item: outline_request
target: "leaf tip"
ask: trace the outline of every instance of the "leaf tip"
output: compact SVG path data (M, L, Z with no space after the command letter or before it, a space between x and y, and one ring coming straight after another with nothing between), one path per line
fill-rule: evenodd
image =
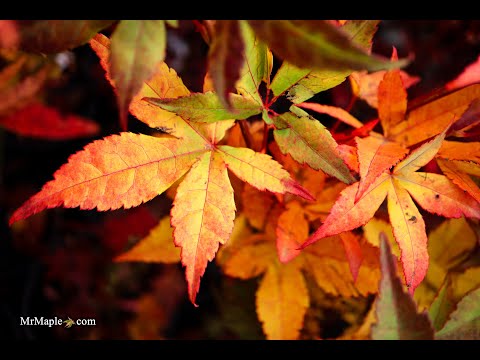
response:
M315 197L305 188L292 179L287 179L289 180L284 181L284 185L288 192L299 196L309 201L315 201Z
M319 240L321 237L317 235L318 231L319 230L313 234L301 245L296 250L300 251Z
M289 262L299 255L302 251L297 248L288 248L278 249L277 247L277 252L279 261L284 264L285 264Z

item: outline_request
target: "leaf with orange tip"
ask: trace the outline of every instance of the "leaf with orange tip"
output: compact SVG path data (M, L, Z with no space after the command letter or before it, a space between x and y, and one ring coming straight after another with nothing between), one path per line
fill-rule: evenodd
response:
M190 168L200 154L204 151L203 146L196 148L191 144L181 144L175 139L159 139L144 135L129 133L122 133L118 135L112 135L101 140L97 140L89 144L82 150L71 156L68 162L60 167L54 174L54 179L44 185L41 191L32 197L13 213L10 219L10 224L46 209L61 206L72 208L91 209L96 208L100 211L118 209L122 207L129 208L140 204L153 198L164 191L170 186Z
M378 113L385 137L388 138L390 134L390 129L404 120L405 115L407 108L407 93L402 81L399 70L391 70L386 72L378 87Z
M402 284L396 273L396 264L395 257L391 255L390 247L387 240L383 238L380 242L380 258L382 270L382 275L379 287L379 296L376 301L376 315L377 319L376 323L372 325L371 330L372 339L377 340L433 340L434 336L434 330L426 312L418 313L416 305L412 297L403 291Z
M171 223L174 228L175 245L182 248L181 255L182 263L186 268L186 277L188 285L188 291L191 302L195 305L195 300L200 284L200 278L204 273L208 262L213 260L220 244L224 244L229 238L232 231L236 208L234 203L233 192L227 173L227 168L220 154L213 152L207 152L195 164L178 187L171 213Z
M130 103L135 95L140 91L144 81L148 80L154 73L155 68L158 63L164 60L166 52L166 30L164 20L121 20L118 24L113 33L111 38L109 63L110 65L110 75L116 85L117 99L119 110L121 127L124 132L127 128L127 117Z
M401 251L401 257L405 279L411 293L425 277L428 265L427 239L424 221L412 198L425 210L442 216L457 218L461 216L480 218L480 204L473 198L461 190L443 175L432 173L415 172L431 161L441 147L447 128L435 138L417 148L393 168L392 172L383 172L367 190L359 200L355 202L355 195L358 191L359 183L354 183L343 190L322 224L307 240L300 248L304 248L320 239L354 229L367 223L373 216L388 192L388 211L396 241Z
M113 260L119 262L134 261L163 263L175 263L180 262L180 249L174 246L173 239L173 230L170 225L170 217L166 216L154 227L146 237L142 239L126 252L122 253Z
M480 166L472 162L469 162L454 160L447 161L447 160L441 158L437 158L437 163L440 168L445 176L447 177L455 184L463 190L467 192L478 202L480 202L480 190L477 184L472 179L469 175L470 174L480 177Z
M432 173L420 173L416 171L430 161L438 151L445 136L446 128L440 135L416 149L393 169L392 185L389 191L388 200L388 210L395 238L401 250L401 258L406 281L410 292L413 292L426 275L428 264L427 239L424 221L410 196L425 210L442 216L458 218L463 215L470 217L480 217L480 205L472 198L459 189L444 176Z
M391 167L395 165L408 153L409 150L400 145L381 138L371 137L372 136L364 138L356 138L358 156L359 160L360 183L354 200L357 201L380 174Z
M19 135L28 137L52 140L66 140L84 137L90 137L98 134L100 129L97 123L91 120L81 116L73 114L63 114L55 108L39 103L33 103L8 116L0 117L0 126Z

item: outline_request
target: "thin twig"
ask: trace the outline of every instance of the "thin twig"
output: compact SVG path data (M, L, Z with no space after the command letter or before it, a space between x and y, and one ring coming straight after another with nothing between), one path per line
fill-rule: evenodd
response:
M243 137L247 147L251 149L252 149L253 141L253 139L249 130L249 126L247 122L244 120L240 121L239 122L240 126Z
M264 123L263 135L262 146L260 152L265 154L267 150L267 143L268 139L269 127L267 123Z

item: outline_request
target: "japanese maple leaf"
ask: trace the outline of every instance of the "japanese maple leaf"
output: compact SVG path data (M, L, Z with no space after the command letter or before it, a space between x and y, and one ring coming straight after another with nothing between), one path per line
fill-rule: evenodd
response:
M369 73L366 71L357 71L352 73L349 77L353 94L359 98L367 102L372 108L378 108L378 88L380 83L384 78L387 71L384 70ZM407 89L420 81L420 78L416 76L411 76L406 72L402 70L399 70L400 77L406 89ZM391 60L395 61L398 57L396 48L393 49Z
M171 214L175 245L181 248L182 263L186 268L186 276L190 300L194 304L202 276L209 261L213 260L220 245L228 240L232 231L236 207L227 168L238 177L259 189L283 194L288 192L310 199L314 199L305 189L292 179L286 170L268 155L255 152L247 148L236 148L218 143L233 124L233 120L212 124L192 123L174 114L147 103L141 99L149 96L164 97L186 96L190 93L175 72L164 63L158 63L156 74L145 83L130 105L130 112L150 126L168 128L172 136L157 137L125 132L92 142L83 149L69 158L68 162L55 172L53 180L44 185L40 192L33 196L14 212L10 219L10 224L46 209L60 206L84 209L96 209L102 211L133 207L149 200L162 193L183 176L176 193ZM99 33L90 43L99 56L108 76L109 40Z
M276 231L276 244L279 260L283 263L289 262L302 252L298 249L298 244L306 240L308 235L301 237L296 232L297 219L306 218L308 222L314 224L320 220L324 220L339 194L347 185L329 178L321 171L316 171L304 164L300 165L289 155L282 154L276 142L272 142L269 147L270 151L275 159L280 162L301 185L314 195L315 202L299 200L285 196L280 202L289 207L292 200L302 205L296 206L297 214L293 210L281 216ZM264 224L270 211L279 200L266 193L260 194L258 190L246 185L242 195L243 205L243 211L252 226L259 230L264 229L258 224ZM356 281L363 258L361 247L357 236L347 232L339 235L345 254L348 261L353 280Z
M480 99L475 99L462 115L460 119L453 124L449 133L451 140L445 141L437 154L435 159L437 164L440 169L449 179L463 190L467 192L480 202L480 190L477 183L474 179L480 177L480 142L476 141L475 137L478 137L478 129L480 126Z
M380 242L380 255L382 270L382 275L379 287L379 294L375 303L377 321L371 327L371 337L375 340L433 340L434 336L434 331L427 312L418 312L416 304L410 294L404 292L402 283L397 275L395 258L391 253L388 241L383 237Z
M432 304L439 295L443 296L451 305L449 309L445 308L442 310L444 313L443 320L439 318L437 313L435 324L437 328L444 323L454 308L454 305L470 291L480 286L480 279L478 275L480 271L480 267L476 266L470 267L463 271L459 266L466 263L467 259L474 254L477 243L477 237L474 230L465 218L446 220L429 233L428 249L430 260L428 271L425 278L416 290L414 296L415 299L421 309L427 309L431 308ZM441 294L442 286L446 288L447 294Z
M452 218L457 218L462 216L476 218L480 218L480 205L476 200L453 184L444 175L416 171L433 159L441 147L447 128L442 133L414 150L391 170L385 170L363 193L360 197L356 199L360 182L354 183L343 190L324 222L302 246L304 248L320 239L354 229L367 223L387 196L388 202L388 212L394 235L401 251L401 258L405 280L411 294L425 276L428 266L427 237L423 218L413 200L421 207L429 212L442 216ZM360 167L364 161L364 157L359 157Z
M348 152L343 154L344 160L350 167L359 172L360 181L355 199L356 202L377 178L386 170L398 163L409 151L406 147L390 138L390 131L395 125L404 121L407 108L407 96L406 89L403 83L400 70L391 70L383 74L383 78L378 85L378 119L383 129L383 135L368 129L366 134L359 134L353 138L356 146L357 159L347 159ZM325 113L340 120L345 123L356 128L356 132L364 128L369 124L364 125L350 114L341 108L311 103L304 103L299 106L314 110L321 113ZM343 150L355 149L347 143L343 145ZM394 53L393 59L397 58ZM375 126L375 121L371 122Z
M271 80L273 63L272 52L258 36L258 23L252 30L252 22L243 21L237 22L225 22L215 27L218 31L209 53L210 67L214 87L219 93L209 92L192 94L169 99L165 97L146 100L164 109L196 123L209 123L232 119L243 120L261 116L265 123L265 141L271 128L282 153L291 155L297 162L307 164L315 170L321 170L345 183L349 184L355 181L348 167L342 159L337 148L338 144L327 129L319 121L303 110L293 105L285 113L278 113L274 110L280 99L286 97L295 105L310 98L320 92L341 84L352 71L343 64L330 61L329 66L311 69L301 68L284 61ZM368 59L372 39L379 21L367 20L353 20L345 23L341 28L341 35L347 47L364 54ZM226 45L221 45L221 39L239 39L243 41L243 61L235 61L231 73L226 73L226 63L233 63ZM328 31L338 32L329 25L320 22L310 25L318 27L319 32ZM262 97L259 88L263 81L266 87L266 95ZM238 53L242 51L242 46L232 46L231 51ZM283 25L291 26L287 21ZM327 58L338 55L330 54ZM247 127L244 120L242 127ZM265 145L261 150L266 151ZM392 66L391 62L386 67Z
M258 318L262 323L263 330L268 339L297 339L303 326L303 320L310 303L310 298L305 275L311 276L324 291L333 295L347 297L365 295L375 292L380 273L378 266L378 252L371 246L362 242L362 251L366 257L355 282L349 270L349 263L344 253L337 250L342 240L338 236L334 236L304 251L287 263L280 261L278 250L279 239L294 248L298 247L309 232L309 222L300 202L292 200L284 206L277 202L268 209L264 209L265 219L262 232L253 233L236 233L236 240L221 248L217 261L225 274L236 278L247 279L262 275L256 295L256 306ZM259 191L252 189L248 191Z

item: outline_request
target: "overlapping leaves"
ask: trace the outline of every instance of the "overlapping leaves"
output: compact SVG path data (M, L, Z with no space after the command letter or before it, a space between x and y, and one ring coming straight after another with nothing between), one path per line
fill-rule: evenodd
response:
M143 102L140 97L152 92L160 98L165 92L186 96L189 92L175 72L163 63L159 63L155 76L145 83L130 108L133 114L149 124L172 129L171 134L180 137L156 137L126 132L95 141L71 157L54 175L54 179L46 184L39 193L33 196L12 215L10 223L25 218L45 209L60 206L87 209L95 208L102 211L136 206L160 194L185 175L177 191L172 212L175 244L182 248L182 261L185 266L190 298L194 304L200 281L209 260L213 260L219 246L227 241L232 230L235 213L235 205L227 168L243 180L260 189L280 193L289 192L312 200L311 195L291 178L286 170L269 156L244 148L236 148L219 144L227 129L233 125L233 120L219 124L206 125L191 123L173 114ZM109 40L100 34L92 42L92 46L101 59L102 65L108 66Z

